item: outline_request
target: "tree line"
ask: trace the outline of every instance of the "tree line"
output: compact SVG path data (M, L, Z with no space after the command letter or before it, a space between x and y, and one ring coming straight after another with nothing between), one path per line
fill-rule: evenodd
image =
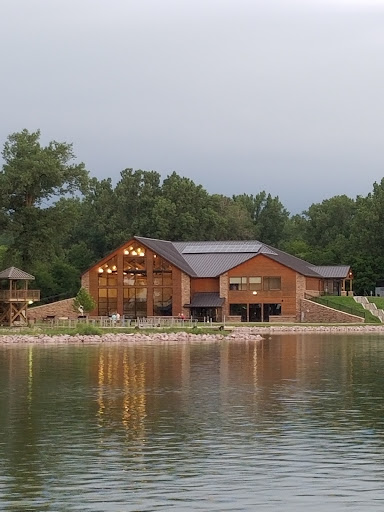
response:
M76 163L72 144L52 141L45 146L40 143L40 131L31 132L24 130L8 136L2 151L3 163L0 173L0 270L14 265L36 276L36 287L41 289L43 298L74 296L80 288L80 273L134 235L171 240L238 240L257 239L317 265L351 264L355 278L355 291L360 294L372 292L377 281L384 278L384 178L378 183L373 183L373 190L365 197L350 198L345 195L339 195L312 205L299 215L291 215L278 198L264 191L229 197L217 194L210 194L200 185L173 172L164 179L155 171L123 169L115 186L110 178L100 180L90 176L83 163Z

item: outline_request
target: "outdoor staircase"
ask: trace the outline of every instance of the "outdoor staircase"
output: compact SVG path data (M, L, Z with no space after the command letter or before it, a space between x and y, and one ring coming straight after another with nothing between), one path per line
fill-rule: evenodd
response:
M382 309L378 309L376 305L373 303L369 302L367 297L363 296L354 296L355 301L359 303L363 306L363 308L371 312L374 316L378 317L383 324L384 320L384 310Z

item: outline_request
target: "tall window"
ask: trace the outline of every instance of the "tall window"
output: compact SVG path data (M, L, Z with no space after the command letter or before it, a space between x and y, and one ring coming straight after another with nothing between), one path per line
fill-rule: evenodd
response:
M101 316L109 316L117 312L117 257L115 255L98 268L98 284L99 288L98 295L98 314Z
M148 292L147 287L148 286L145 249L136 242L124 249L123 264L123 314L130 318L147 317L147 298Z
M154 255L153 260L153 283L154 287L153 292L153 314L156 316L168 316L172 315L172 268L169 263L158 255Z
M117 311L117 288L99 288L99 316L109 316Z
M117 258L118 257L114 256L104 264L98 268L98 279L99 287L110 286L117 286Z
M129 247L124 250L123 267L124 281L124 286L147 286L147 280L146 261L144 248L140 247L136 242Z
M123 297L124 315L129 318L146 317L147 315L147 288L141 287L143 288L124 288Z
M172 288L162 287L155 287L153 291L153 298L154 316L172 316Z

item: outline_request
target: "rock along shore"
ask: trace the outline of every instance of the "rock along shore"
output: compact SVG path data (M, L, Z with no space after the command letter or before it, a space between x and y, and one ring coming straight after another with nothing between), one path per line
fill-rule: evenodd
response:
M255 341L259 341L264 339L266 335L285 334L302 334L319 333L344 334L348 333L353 334L384 334L384 325L379 324L375 325L314 326L300 325L289 326L239 327L234 328L230 334L224 335L220 332L217 334L197 334L189 332L167 333L156 333L150 334L109 332L102 335L56 335L38 334L34 335L17 333L4 335L0 335L0 344L72 344L85 343L89 344L106 343L150 343L165 342L169 343L188 342L217 342L222 340Z

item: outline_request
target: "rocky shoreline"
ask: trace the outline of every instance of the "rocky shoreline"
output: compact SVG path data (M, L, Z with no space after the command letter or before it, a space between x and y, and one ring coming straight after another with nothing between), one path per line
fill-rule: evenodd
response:
M313 333L350 334L384 334L384 324L371 325L316 326L298 325L290 326L238 327L234 328L230 334L225 335L221 332L214 334L200 334L188 332L168 333L154 333L150 335L139 333L113 333L109 332L102 335L71 335L67 334L63 335L50 335L38 333L36 335L16 333L14 334L0 335L0 344L72 344L125 343L151 343L164 342L169 343L192 342L217 342L225 339L229 340L248 341L259 341L265 339L268 335L287 334L309 334Z

